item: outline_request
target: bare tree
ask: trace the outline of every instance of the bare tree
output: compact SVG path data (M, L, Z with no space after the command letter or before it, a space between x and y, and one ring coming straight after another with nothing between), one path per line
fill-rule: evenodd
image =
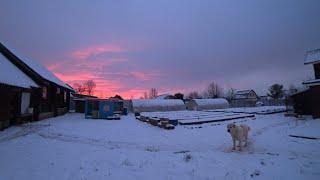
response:
M78 83L75 83L73 86L73 87L77 93L82 94L86 91L86 88L82 85Z
M222 97L223 95L222 89L217 83L213 82L209 84L207 88L205 94L206 92L207 98L215 98Z
M92 80L88 80L84 82L83 85L85 88L88 95L93 95L94 89L96 87L96 83Z
M155 88L151 88L149 94L149 98L152 99L156 98L158 93L157 94L157 89Z
M232 88L231 88L227 91L226 98L229 102L233 100L232 99L236 98L235 97L236 89Z
M194 92L190 92L188 95L188 98L191 99L197 99L201 98L201 97L197 91L192 91Z
M148 99L148 93L146 92L144 92L144 95L142 99Z

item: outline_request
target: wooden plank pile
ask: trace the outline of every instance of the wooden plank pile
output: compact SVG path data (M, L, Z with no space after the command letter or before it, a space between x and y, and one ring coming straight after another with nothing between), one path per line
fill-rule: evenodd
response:
M170 130L175 129L175 125L179 124L178 123L177 121L172 121L166 118L162 118L152 117L141 116L140 114L135 114L136 119L142 122L145 122L157 127L162 128L168 130Z

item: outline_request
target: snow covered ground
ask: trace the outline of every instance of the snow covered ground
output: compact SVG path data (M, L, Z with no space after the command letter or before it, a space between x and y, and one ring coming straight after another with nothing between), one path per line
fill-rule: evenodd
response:
M254 179L320 179L320 140L314 140L294 138L289 136L294 133L301 135L312 131L312 135L320 138L320 121L310 119L297 121L292 117L286 117L281 113L269 115L256 115L256 119L248 118L234 121L248 124L252 128L249 146L241 152L231 151L232 145L231 138L226 129L226 124L231 121L190 126L177 126L175 130L165 130L136 120L132 114L125 116L119 121L94 120L84 119L84 114L68 114L64 116L49 119L17 127L12 127L0 132L0 180L15 179L30 179L37 180L50 179L54 180L60 179L162 179Z

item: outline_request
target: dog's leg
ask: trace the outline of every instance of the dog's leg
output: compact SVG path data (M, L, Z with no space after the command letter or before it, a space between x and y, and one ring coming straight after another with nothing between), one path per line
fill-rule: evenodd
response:
M242 151L242 140L239 140L239 151Z
M247 147L248 143L248 132L245 137L245 145L243 146Z
M236 150L236 141L233 137L233 150Z

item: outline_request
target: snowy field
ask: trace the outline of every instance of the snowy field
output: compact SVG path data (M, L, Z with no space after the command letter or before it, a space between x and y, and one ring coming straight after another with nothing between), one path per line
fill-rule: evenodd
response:
M252 128L249 146L241 152L231 150L232 146L231 138L226 129L226 124L232 121L189 126L178 126L173 130L164 130L136 120L132 114L125 116L119 121L93 120L84 119L84 114L68 114L64 116L49 119L17 127L12 127L0 132L0 180L29 179L37 180L50 179L54 180L117 179L171 179L175 180L180 179L288 179L320 179L320 141L290 137L289 135L311 135L315 137L320 137L320 120L309 119L296 121L294 117L284 117L283 113L267 115L256 115L256 119L250 118L240 119L234 121L248 124Z

